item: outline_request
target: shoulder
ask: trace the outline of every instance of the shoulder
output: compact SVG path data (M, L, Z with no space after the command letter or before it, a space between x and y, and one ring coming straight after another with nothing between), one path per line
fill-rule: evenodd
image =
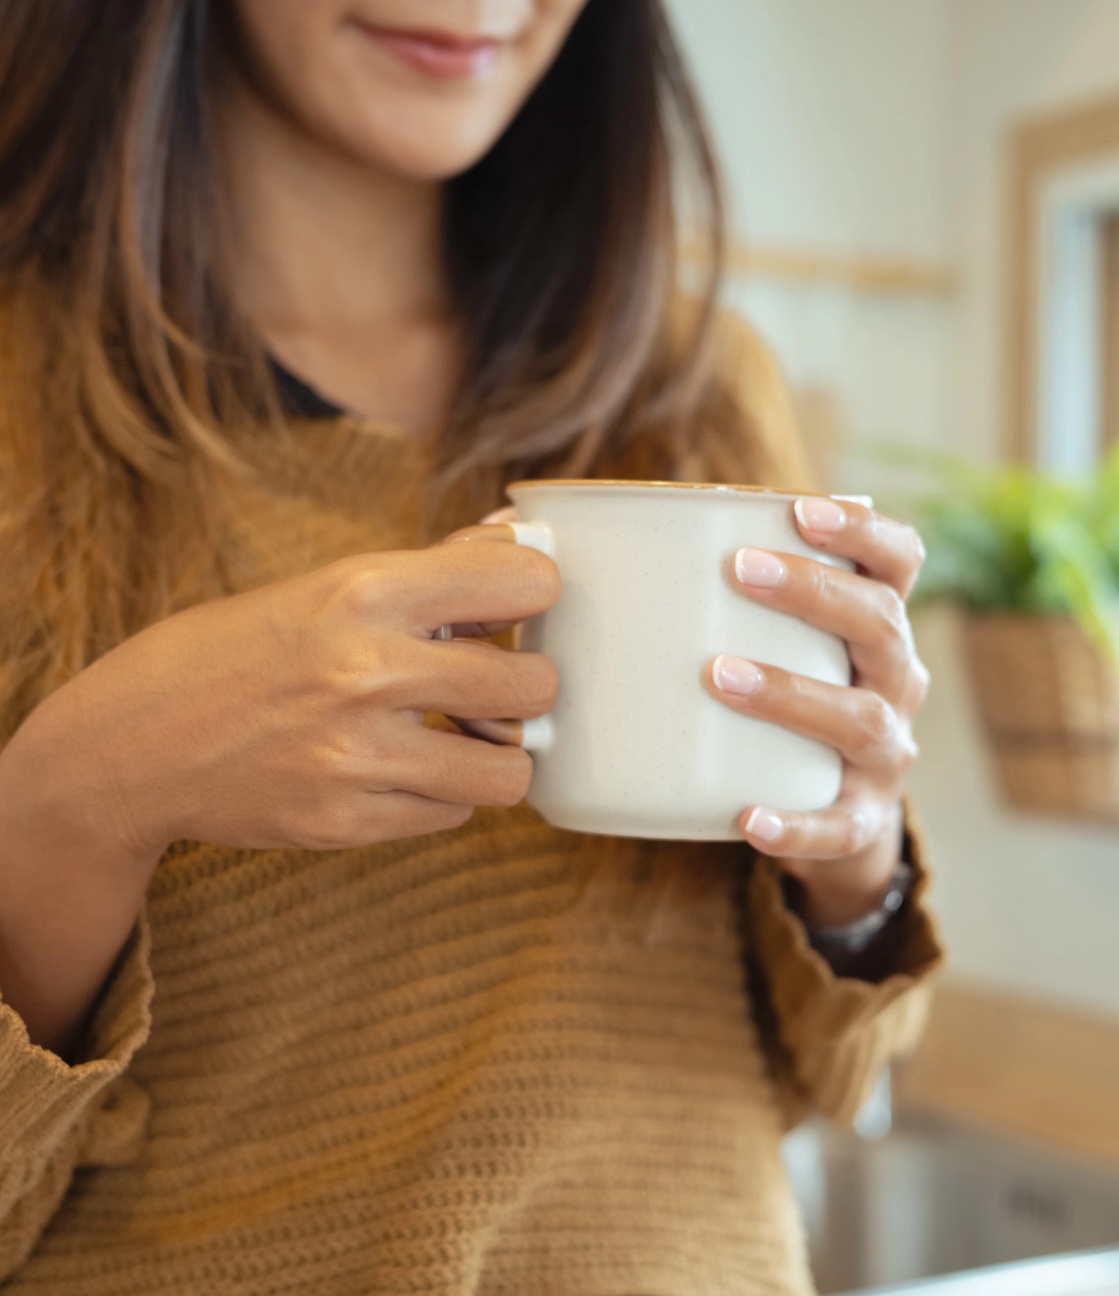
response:
M740 405L764 422L779 421L791 437L796 435L794 409L789 383L774 351L758 330L733 310L724 307L719 310L713 325L713 364L718 378Z
M726 305L719 305L715 311L712 326L712 339L716 356L725 363L764 381L781 381L781 368L773 349L758 329L736 310ZM699 304L687 302L679 308L695 314Z
M790 388L775 353L759 331L741 315L727 306L718 306L708 325L705 343L704 369L708 384L729 399L744 412L764 423L795 424ZM692 343L702 323L702 303L690 296L680 295L673 304L672 319L674 342L678 354Z
M759 331L734 310L721 305L710 322L705 345L706 396L700 421L705 436L721 449L719 472L725 477L738 455L737 481L753 481L782 488L807 490L813 481L800 433L791 391L777 356ZM673 306L674 331L680 345L697 334L702 306L693 298L681 296Z
M782 370L773 350L761 333L738 312L727 305L717 305L709 325L709 360L716 374L725 380L747 383L752 382L761 387L786 386ZM679 293L673 302L671 310L672 330L677 348L686 346L702 323L703 303L690 294Z

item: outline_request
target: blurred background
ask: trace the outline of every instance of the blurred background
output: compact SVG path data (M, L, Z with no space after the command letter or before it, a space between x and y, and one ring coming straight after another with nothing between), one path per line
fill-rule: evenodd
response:
M918 734L923 757L911 782L938 868L936 899L953 957L924 1047L894 1078L893 1134L841 1144L821 1134L792 1146L824 1290L844 1290L1032 1256L1119 1245L1119 615L1119 91L1119 0L669 0L728 174L734 235L728 296L773 345L792 384L821 479L832 489L872 490L886 507L901 499L898 460L922 464L943 594L917 608L917 637L935 682ZM1119 1292L1119 1265L1107 1274L1098 1267L1031 1269L1032 1292ZM864 1117L864 1133L883 1134L892 1117L885 1101ZM978 1292L1017 1291L988 1273Z

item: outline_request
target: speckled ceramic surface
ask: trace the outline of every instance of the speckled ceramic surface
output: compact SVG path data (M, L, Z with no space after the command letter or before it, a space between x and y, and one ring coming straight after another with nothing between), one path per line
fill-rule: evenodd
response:
M697 840L738 840L737 817L750 804L797 811L824 808L838 796L842 764L835 750L782 728L741 716L718 703L705 689L704 676L715 657L726 652L839 684L849 683L849 660L842 640L754 602L738 591L732 573L735 552L743 547L767 548L833 562L801 539L792 514L794 495L728 488L538 482L515 484L509 492L517 508L519 541L552 551L564 579L557 607L525 626L522 646L542 651L556 663L562 681L556 709L543 725L529 725L526 736L536 767L528 802L557 827L614 835Z

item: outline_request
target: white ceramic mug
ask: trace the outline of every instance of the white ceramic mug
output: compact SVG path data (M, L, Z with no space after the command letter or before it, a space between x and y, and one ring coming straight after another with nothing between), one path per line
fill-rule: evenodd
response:
M557 605L524 626L520 646L545 653L557 666L561 689L552 714L525 724L521 744L534 754L535 771L527 801L555 826L590 833L668 839L739 840L738 818L747 805L806 811L824 808L837 799L842 762L835 749L776 725L740 715L718 702L705 688L705 675L719 654L733 654L835 684L850 683L849 659L843 640L749 599L733 581L734 555L743 547L777 550L848 568L850 564L816 550L801 537L792 514L796 495L753 487L619 482L543 480L515 483L508 492L517 510L516 539L555 558L564 586Z

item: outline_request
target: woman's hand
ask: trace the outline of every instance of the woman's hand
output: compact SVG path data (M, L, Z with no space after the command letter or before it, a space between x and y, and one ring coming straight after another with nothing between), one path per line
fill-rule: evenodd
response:
M916 652L905 605L924 559L924 547L915 529L853 503L808 496L795 504L798 526L809 544L857 563L855 574L794 555L744 549L736 556L735 573L744 594L845 639L853 667L852 688L825 684L763 664L722 656L712 665L711 685L719 699L740 713L779 724L836 747L845 761L842 790L836 805L816 813L777 812L761 805L748 808L741 818L742 833L761 851L776 858L803 886L803 916L811 926L831 926L854 921L880 904L899 861L902 836L901 786L917 755L910 724L928 692L929 675Z
M117 815L121 842L141 854L183 837L243 848L339 849L462 825L476 805L512 805L523 798L532 774L528 754L423 725L424 712L450 713L476 719L537 717L552 708L557 687L556 670L539 654L507 652L477 641L437 642L431 636L441 625L521 621L550 607L560 592L559 574L549 558L510 543L440 545L424 551L360 555L251 592L194 607L160 622L106 655L66 688L83 691L84 731L101 734L97 776L106 813Z
M547 609L559 597L559 574L549 558L513 544L445 544L425 551L354 556L299 577L187 609L129 638L71 679L31 714L0 754L0 984L36 1042L65 1055L136 920L152 871L169 842L187 838L242 848L339 849L461 826L476 805L514 805L528 788L533 764L524 751L424 727L426 710L477 718L534 718L553 707L557 673L545 658L468 641L436 642L431 637L443 625L518 621Z
M514 805L527 791L533 764L525 752L424 726L426 710L480 719L532 718L552 708L557 674L546 658L467 641L436 642L431 635L446 623L475 626L518 621L551 607L560 592L559 572L545 556L510 543L446 544L421 552L358 555L296 578L188 609L123 642L59 689L31 714L0 754L0 977L5 1001L24 1017L32 1040L65 1054L136 919L153 869L170 841L192 839L243 848L339 849L461 826L476 805ZM487 539L507 539L507 530L488 528Z

